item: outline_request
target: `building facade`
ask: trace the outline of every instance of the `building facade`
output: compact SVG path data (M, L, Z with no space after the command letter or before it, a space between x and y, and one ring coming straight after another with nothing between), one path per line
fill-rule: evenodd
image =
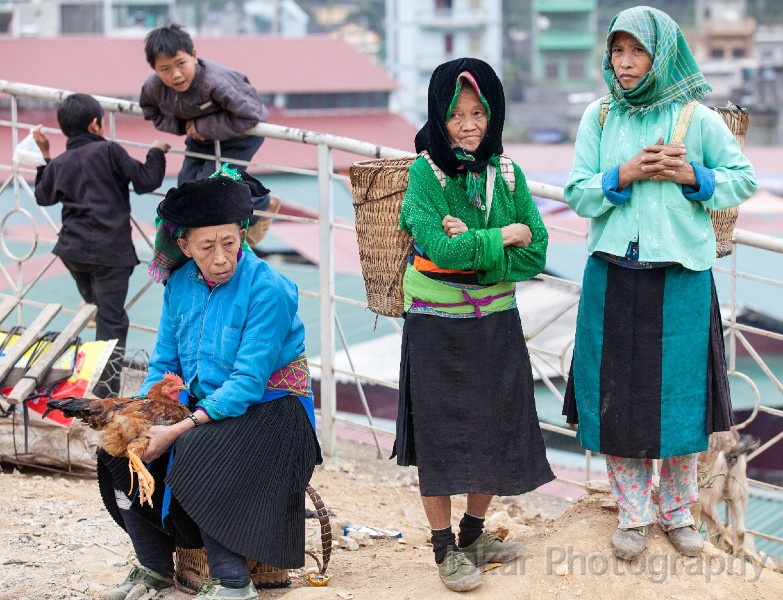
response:
M598 77L596 49L598 45L597 26L597 0L533 0L533 41L532 45L533 57L533 79L535 84L542 88L572 92L594 90Z
M170 20L175 11L175 0L37 0L16 0L11 2L0 3L0 35L10 35L14 37L54 37L62 35L101 34L116 36L131 36L142 35L150 29L163 25Z
M752 104L753 84L758 68L758 61L755 55L755 38L757 27L756 21L747 15L747 0L695 0L695 30L686 32L686 37L696 59L713 90L706 100L711 104L720 104L728 100L745 105Z
M55 37L65 35L105 35L111 37L141 37L154 28L176 21L196 35L234 35L243 34L278 35L286 37L300 37L307 34L309 17L294 0L250 0L234 3L231 9L218 10L207 0L191 2L172 0L8 0L0 2L0 34L15 37Z
M391 76L399 82L399 88L392 96L392 109L402 114L414 124L421 124L427 119L427 88L432 71L441 63L460 57L468 56L485 60L502 78L502 0L386 0L386 67Z

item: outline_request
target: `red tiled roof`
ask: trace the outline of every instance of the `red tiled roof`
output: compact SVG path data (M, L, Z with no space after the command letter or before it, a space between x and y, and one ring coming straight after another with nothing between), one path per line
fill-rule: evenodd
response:
M259 37L246 36L230 38L195 38L194 43L197 55L225 65L244 73L260 93L350 92L391 91L397 87L396 82L381 68L342 40L313 36L301 38ZM143 40L99 37L62 37L58 38L0 38L0 56L5 57L0 68L0 79L106 96L137 97L143 82L152 71L146 61Z

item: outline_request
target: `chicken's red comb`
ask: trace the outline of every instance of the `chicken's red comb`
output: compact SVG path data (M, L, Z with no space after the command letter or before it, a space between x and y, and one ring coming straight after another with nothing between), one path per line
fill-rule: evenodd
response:
M163 377L164 380L172 380L177 381L182 384L182 378L178 375L174 373L170 372L166 372Z

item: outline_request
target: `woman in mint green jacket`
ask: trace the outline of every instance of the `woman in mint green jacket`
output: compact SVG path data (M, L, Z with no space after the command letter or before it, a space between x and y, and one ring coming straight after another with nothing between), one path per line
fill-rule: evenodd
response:
M574 161L565 192L566 201L578 215L589 218L588 251L578 318L572 371L567 387L564 410L570 423L579 423L578 438L586 449L606 454L609 479L619 508L619 527L611 542L614 555L630 560L641 552L652 524L657 520L679 552L697 556L703 547L688 506L698 500L696 453L707 449L709 432L727 430L732 420L720 315L711 269L715 260L716 242L708 211L736 206L750 197L756 187L753 169L720 116L698 102L711 90L698 68L677 24L666 14L650 7L636 7L619 13L610 25L602 69L611 94L588 107L578 129ZM652 459L663 458L657 512L651 497ZM687 130L682 143L672 142L674 129Z

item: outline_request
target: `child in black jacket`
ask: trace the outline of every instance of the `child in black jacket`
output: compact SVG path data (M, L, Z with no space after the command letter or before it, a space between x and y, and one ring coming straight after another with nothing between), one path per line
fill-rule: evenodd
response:
M129 321L124 306L133 268L139 263L131 236L130 207L128 183L132 183L137 194L149 193L160 186L165 174L165 154L170 148L169 144L155 140L144 163L135 160L118 144L103 138L103 109L93 97L83 94L73 94L64 100L57 112L58 123L67 139L65 152L52 160L50 156L49 142L40 125L33 130L33 135L47 163L38 168L35 184L35 199L40 206L48 206L62 202L62 227L53 250L69 270L83 299L97 305L96 340L117 339L119 348L125 348Z

